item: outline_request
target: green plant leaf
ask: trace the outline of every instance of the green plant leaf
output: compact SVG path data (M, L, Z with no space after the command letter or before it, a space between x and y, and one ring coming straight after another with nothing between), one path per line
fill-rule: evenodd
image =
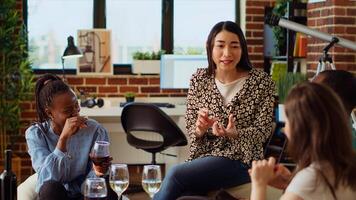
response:
M276 42L275 46L277 50L280 53L277 55L282 55L281 51L285 48L286 44L286 30L283 28L278 26L274 26L272 29L273 35ZM280 17L285 16L285 15L287 11L288 2L292 2L292 0L277 0L275 5L272 11L272 13Z
M160 60L161 56L162 55L166 52L163 50L161 50L157 52L151 51L153 52L143 52L137 51L133 53L133 59L136 60Z
M295 85L302 82L306 81L307 79L306 75L301 73L297 73L287 72L289 73L281 74L281 75L278 79L277 84L276 82L278 97L279 103L283 104L291 88Z
M124 95L124 97L131 98L136 96L136 93L134 92L126 92Z
M2 0L0 6L0 73L0 111L1 119L0 117L1 132L0 130L1 137L5 137L9 136L11 143L15 142L10 138L18 138L12 136L19 135L21 106L20 108L21 99L22 100L33 98L34 77L31 67L31 63L28 59L27 44L27 35L25 27L16 7L16 0ZM3 140L4 143L0 144L1 148L4 148L10 144Z

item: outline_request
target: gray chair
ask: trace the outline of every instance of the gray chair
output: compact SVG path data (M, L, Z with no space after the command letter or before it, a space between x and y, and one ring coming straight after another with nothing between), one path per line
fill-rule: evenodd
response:
M187 145L187 140L184 134L174 121L158 107L152 104L146 103L134 103L136 102L125 105L123 109L121 118L121 122L124 129L126 133L127 140L130 145L136 148L141 149L152 154L152 159L151 163L156 165L156 161L155 157L156 153L160 152L170 147L177 146L183 146ZM152 132L160 135L164 139L159 141L155 141L139 138L132 134L133 131L143 131Z

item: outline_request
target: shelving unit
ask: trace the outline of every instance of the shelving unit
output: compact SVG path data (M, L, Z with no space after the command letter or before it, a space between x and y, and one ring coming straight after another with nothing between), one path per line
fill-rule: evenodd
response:
M271 61L276 60L282 61L286 61L287 62L287 66L288 72L292 72L294 67L294 62L297 58L298 60L302 59L305 59L305 57L294 57L293 52L294 52L294 48L296 36L296 32L287 29L286 34L286 55L278 56L274 56L276 55L269 56L265 55L264 60L265 70L266 72L270 72L271 65ZM288 3L287 7L287 11L285 17L286 19L302 24L306 25L307 23L307 16L306 18L307 10L307 3L301 3L295 0L291 1L293 2ZM269 7L265 7L265 13L266 15L271 12L273 8ZM273 38L266 38L265 36L265 40L268 39L268 40Z
M288 20L289 20L302 24L306 25L307 21L306 12L307 3L301 3L293 1L290 4L289 2L287 8ZM287 31L287 67L289 72L293 71L294 63L294 58L293 53L294 49L295 37L296 33L294 31L288 30ZM303 16L303 12L304 14L306 16Z
M274 40L272 31L270 27L265 27L265 33L264 38L265 42L264 57L264 70L268 73L270 73L272 61L282 61L287 63L287 72L293 72L294 68L294 64L296 61L302 65L306 65L306 57L294 56L294 52L296 36L296 32L290 30L286 30L286 50L285 55L278 55L277 57L273 51L275 49L274 44ZM279 121L275 119L276 127L273 135L267 143L266 147L264 152L266 157L273 156L284 165L291 169L295 168L295 164L285 151L287 145L287 141L283 133L284 123ZM307 25L307 3L301 3L297 0L293 0L293 1L287 4L287 9L286 13L284 17L288 20L293 21L300 24ZM265 7L265 16L271 13L274 7ZM298 71L302 71L301 67Z

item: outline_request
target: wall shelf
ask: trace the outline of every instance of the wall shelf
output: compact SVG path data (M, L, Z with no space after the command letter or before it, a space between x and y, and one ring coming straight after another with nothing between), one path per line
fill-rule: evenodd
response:
M264 56L264 60L265 70L266 72L270 72L271 63L273 60L277 60L281 61L285 60L287 63L287 68L288 72L292 72L295 66L294 62L299 60L306 59L306 57L295 56L293 55L296 37L296 32L295 32L291 30L286 30L286 55L278 56ZM301 3L296 0L292 0L294 1L288 3L287 6L287 11L285 15L285 18L291 21L293 21L300 24L306 25L307 23L307 3ZM265 7L265 13L266 15L270 13L271 13L273 8L269 7Z

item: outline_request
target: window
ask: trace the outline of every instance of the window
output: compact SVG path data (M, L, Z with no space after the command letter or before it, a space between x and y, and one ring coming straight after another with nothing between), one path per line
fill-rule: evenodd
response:
M234 0L123 0L101 0L97 2L106 7L106 23L103 19L103 26L111 30L112 38L112 64L128 64L132 62L132 53L136 51L156 51L160 50L162 45L169 46L165 49L174 50L174 54L205 54L205 43L209 32L213 25L219 21L224 21L228 20L235 21L237 12L235 11L240 1ZM27 4L27 25L29 33L29 43L30 57L33 62L33 69L62 69L61 57L67 44L67 36L72 35L77 45L77 31L80 29L89 29L93 28L93 0L52 0L48 1L44 0L24 0ZM65 60L65 69L76 69L76 59ZM173 5L173 8L169 6L163 10L162 5ZM105 16L100 16L105 12L101 12L97 18L105 18ZM167 31L162 36L162 30ZM165 16L162 16L162 12L165 12Z
M205 43L208 35L211 29L217 22L222 21L235 21L235 0L197 0L193 1L189 0L174 0L174 54L205 54Z
M132 54L136 51L156 51L160 50L161 44L161 15L162 5L161 0L106 0L107 22L107 28L112 30L112 63L132 63Z
M49 1L45 0L28 0L27 5L28 16L27 21L29 45L29 51L30 58L33 62L33 69L62 69L61 57L67 44L67 37L70 35L74 37L75 42L77 42L77 29L87 29L92 27L93 15L93 2L86 0L72 0L70 1L54 0ZM76 69L76 59L69 59L65 61L65 69Z

